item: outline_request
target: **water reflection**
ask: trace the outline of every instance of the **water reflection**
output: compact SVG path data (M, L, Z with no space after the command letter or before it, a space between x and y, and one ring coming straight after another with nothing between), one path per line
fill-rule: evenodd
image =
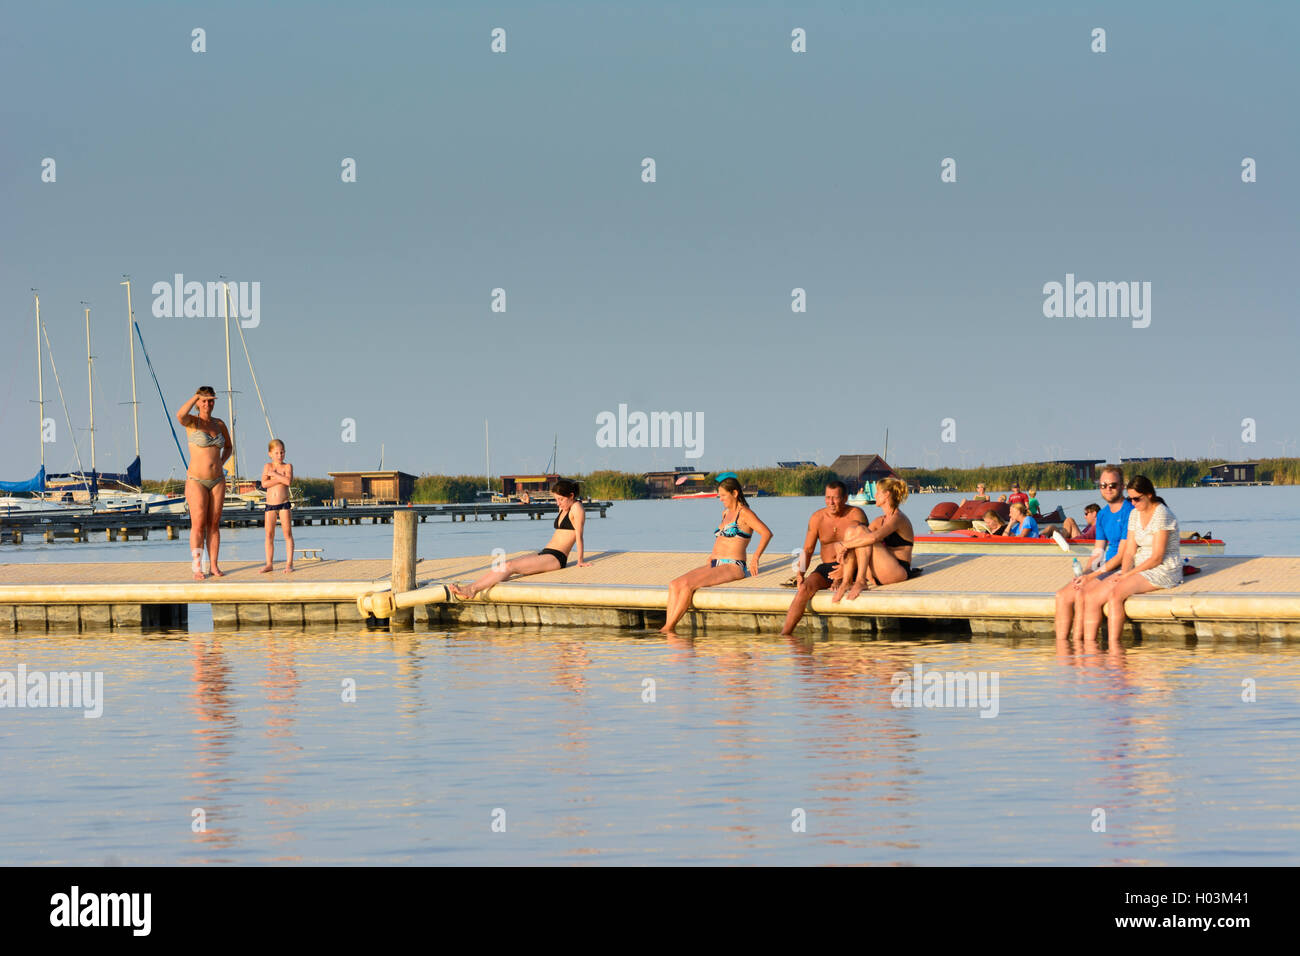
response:
M1294 645L1110 646L1043 639L804 640L744 634L665 639L657 634L487 627L446 632L195 634L167 642L40 635L14 642L32 662L79 657L79 666L110 671L113 691L103 721L61 720L52 712L32 712L0 728L6 766L42 765L45 798L23 817L0 816L0 859L36 863L26 832L50 832L67 862L100 862L111 852L127 862L621 862L731 861L776 863L1197 863L1221 859L1299 862L1300 853L1277 845L1276 834L1295 827L1291 810L1300 775L1292 758L1300 724L1300 651ZM1001 703L996 720L965 710L894 707L894 678L919 664L928 670L999 672ZM99 801L118 799L116 840L85 840L102 813L86 796L93 789ZM180 801L206 811L206 831L159 827ZM1254 675L1270 691L1257 705L1239 703L1241 676ZM491 837L487 817L493 807L509 808L510 836ZM356 679L357 703L341 702L340 680ZM1097 807L1107 811L1105 831L1088 826ZM806 833L791 828L794 811L806 813Z
M192 714L196 722L192 732L196 747L190 778L198 787L186 800L202 812L202 818L192 819L191 830L194 842L208 849L220 850L229 849L237 842L237 832L225 823L234 816L232 803L227 803L224 797L236 780L230 768L231 746L238 719L231 706L232 669L224 654L220 639L210 636L191 639L192 681Z
M1094 765L1090 791L1098 795L1097 808L1107 812L1106 842L1118 852L1113 862L1141 862L1142 854L1133 855L1134 848L1148 849L1165 845L1174 837L1175 777L1167 767L1175 756L1166 723L1177 714L1169 705L1171 686L1167 661L1154 654L1130 654L1122 641L1071 638L1056 640L1056 660L1064 666L1082 669L1086 674L1081 694L1104 703L1109 711L1108 720L1097 728L1098 740L1093 751L1081 753ZM1125 827L1125 817L1139 809L1151 822Z
M296 800L287 800L279 795L293 777L302 747L295 732L299 695L302 683L296 667L296 640L269 635L261 641L266 662L265 674L260 682L266 703L265 736L272 745L269 749L272 759L261 779L269 814L268 825L272 832L270 842L274 848L289 848L301 839L294 826L304 811ZM297 854L272 856L271 862L301 862Z

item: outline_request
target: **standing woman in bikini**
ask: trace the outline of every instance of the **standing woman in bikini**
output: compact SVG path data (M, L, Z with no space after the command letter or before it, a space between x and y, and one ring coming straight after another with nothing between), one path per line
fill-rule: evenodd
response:
M535 555L528 555L508 561L501 570L494 570L484 574L466 589L454 583L448 588L458 599L467 600L516 574L527 575L563 569L567 566L569 554L577 544L577 567L589 567L590 563L584 561L584 546L585 511L578 499L579 485L567 479L560 479L552 489L559 512L553 523L554 532L548 545Z
M225 422L211 416L216 398L214 388L203 385L177 414L178 421L186 428L190 453L185 490L191 524L190 540L193 578L203 581L202 562L203 547L206 542L211 572L215 576L224 576L218 565L220 537L219 528L225 493L224 463L233 455L233 443ZM189 414L197 406L197 414Z
M732 582L758 574L760 557L772 538L772 532L748 506L738 479L733 473L727 472L714 479L718 482L717 498L725 507L719 526L715 530L715 540L709 564L682 575L670 582L665 626L659 631L672 635L675 626L685 613L696 589ZM747 562L747 546L755 531L760 535L754 556Z

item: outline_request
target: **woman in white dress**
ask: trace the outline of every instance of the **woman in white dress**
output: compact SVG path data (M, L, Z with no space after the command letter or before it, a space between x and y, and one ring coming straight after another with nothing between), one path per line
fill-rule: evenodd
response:
M1118 646L1126 619L1124 603L1132 595L1178 586L1183 581L1177 519L1146 476L1136 476L1127 483L1127 497L1132 506L1127 535L1121 550L1122 559L1121 570L1106 580L1090 599L1085 599L1084 634L1089 637L1097 632L1102 607L1107 605L1108 634L1111 647Z

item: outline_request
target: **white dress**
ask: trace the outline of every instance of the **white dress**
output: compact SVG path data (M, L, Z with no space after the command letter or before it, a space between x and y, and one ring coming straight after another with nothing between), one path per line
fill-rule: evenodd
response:
M1143 529L1139 513L1135 508L1129 516L1128 537L1136 543L1134 566L1140 565L1151 557L1156 534L1163 531L1172 531L1167 539L1163 560L1153 568L1140 572L1144 578L1157 588L1172 588L1182 583L1182 564L1179 546L1179 531L1176 516L1163 504L1155 503L1148 525Z

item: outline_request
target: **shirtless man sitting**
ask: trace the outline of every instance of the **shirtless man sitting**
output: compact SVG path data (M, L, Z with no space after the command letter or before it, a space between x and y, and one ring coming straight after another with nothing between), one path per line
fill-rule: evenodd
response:
M825 490L826 507L814 513L809 521L807 534L799 560L799 569L809 567L814 547L820 542L821 563L806 574L801 569L797 574L798 588L786 616L782 635L790 636L804 614L808 604L817 591L830 588L838 566L836 545L843 540L844 533L855 525L868 525L867 516L861 508L847 506L847 491L843 482L835 480L828 483Z

